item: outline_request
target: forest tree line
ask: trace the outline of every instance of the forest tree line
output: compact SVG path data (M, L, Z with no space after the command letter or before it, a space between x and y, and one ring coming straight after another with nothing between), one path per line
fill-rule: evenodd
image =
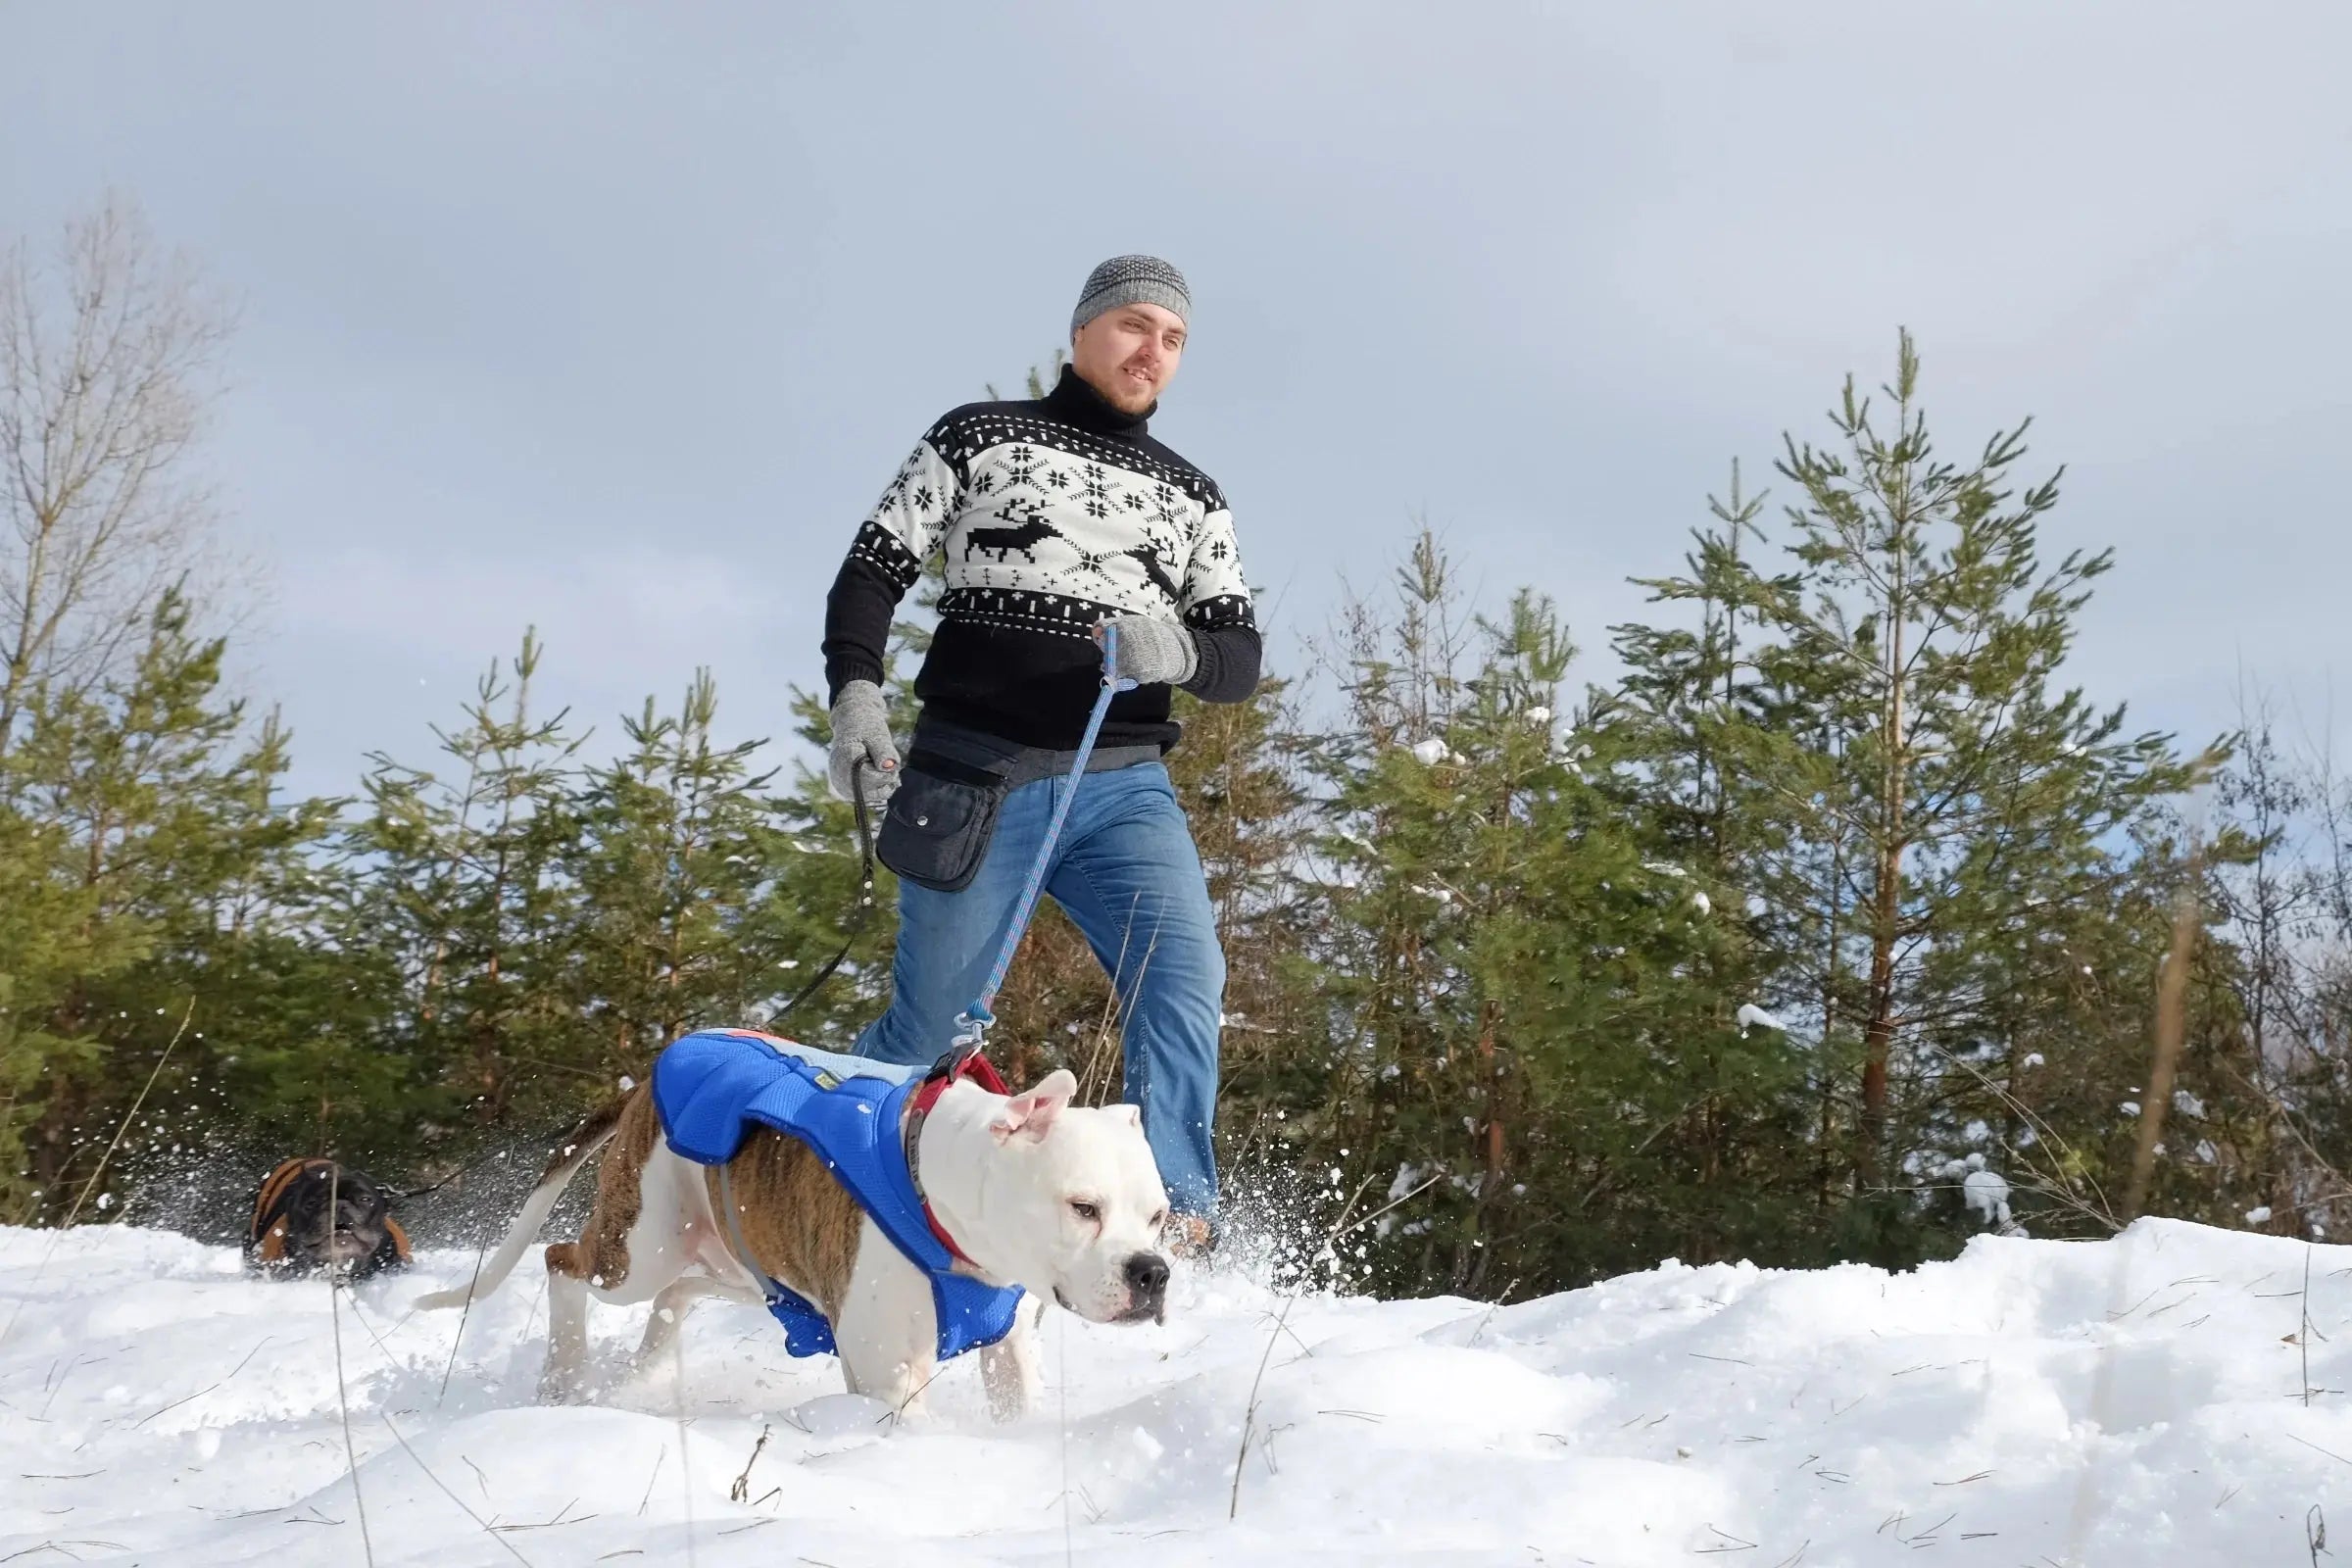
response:
M1787 435L1762 490L1734 470L1678 554L1662 552L1643 619L1604 629L1622 675L1586 681L1567 626L1538 587L1474 606L1438 537L1403 539L1392 581L1350 606L1308 668L1276 671L1245 706L1178 705L1186 738L1169 761L1200 845L1230 966L1219 1134L1237 1224L1310 1231L1326 1278L1379 1290L1526 1296L1672 1256L1789 1264L1941 1256L1983 1229L2091 1237L2146 1211L2289 1234L2341 1233L2352 1199L2352 789L2253 692L2236 734L2191 745L2133 728L2116 698L2070 684L2066 658L2110 554L2042 548L2059 488L2013 431L1931 435L1917 352L1905 334L1884 386L1847 381L1825 423ZM526 631L424 750L386 750L336 799L287 794L293 738L223 673L240 608L195 462L227 318L126 212L111 208L0 265L0 1222L139 1217L142 1189L201 1159L331 1152L401 1186L463 1182L503 1151L530 1151L698 1025L764 1025L841 1044L886 1001L893 890L860 921L855 826L822 785L823 703L801 692L784 765L723 720L713 676L620 717L614 746L539 698L545 651ZM996 1051L1014 1079L1068 1064L1094 1099L1118 1093L1117 1008L1082 941L1045 910L1000 1002ZM925 631L919 602L901 630L891 685L904 730ZM849 961L791 1017L777 1011L846 940Z

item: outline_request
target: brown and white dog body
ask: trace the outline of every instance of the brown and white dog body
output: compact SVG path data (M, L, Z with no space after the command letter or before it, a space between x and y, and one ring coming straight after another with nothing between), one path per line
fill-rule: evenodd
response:
M933 1218L978 1279L1030 1293L1010 1335L980 1351L992 1414L1007 1420L1031 1407L1038 1382L1033 1333L1048 1298L1095 1322L1135 1322L1160 1316L1169 1268L1157 1246L1168 1203L1134 1106L1072 1107L1075 1079L1058 1069L1022 1096L997 1096L967 1080L951 1083L914 1126L910 1154ZM521 1257L571 1177L603 1150L596 1201L578 1241L546 1248L551 1338L542 1396L572 1399L586 1394L587 1302L654 1303L637 1363L666 1349L694 1301L709 1295L759 1304L761 1286L738 1256L719 1214L721 1167L697 1164L665 1143L649 1086L640 1086L587 1118L557 1154L476 1284L421 1298L419 1306L455 1306L496 1288ZM726 1167L744 1246L759 1268L818 1306L831 1323L848 1389L912 1414L937 1366L937 1326L929 1278L895 1246L805 1144L764 1127L752 1127Z

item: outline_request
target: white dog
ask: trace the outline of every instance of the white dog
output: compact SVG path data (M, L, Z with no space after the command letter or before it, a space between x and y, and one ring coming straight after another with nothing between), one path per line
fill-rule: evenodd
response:
M1058 1069L1023 1095L1002 1095L939 1070L912 1084L904 1070L813 1052L745 1030L690 1035L665 1051L653 1079L587 1117L553 1157L504 1242L473 1285L422 1298L419 1306L453 1307L496 1289L522 1255L572 1176L607 1145L594 1207L577 1242L548 1246L550 1347L542 1396L566 1399L584 1395L587 1301L655 1304L638 1360L664 1349L693 1302L705 1295L770 1303L793 1330L794 1353L803 1353L803 1327L829 1328L850 1390L914 1414L940 1356L979 1343L991 1413L1011 1420L1033 1404L1038 1382L1034 1334L1046 1298L1095 1322L1138 1322L1161 1317L1169 1267L1158 1247L1169 1204L1134 1106L1071 1107L1075 1078ZM886 1164L893 1154L940 1250L922 1266L905 1215L846 1188L858 1158L775 1130L780 1098L854 1124L860 1093L892 1122L871 1152ZM973 1299L995 1327L955 1337ZM797 1295L802 1321L788 1314L770 1281Z

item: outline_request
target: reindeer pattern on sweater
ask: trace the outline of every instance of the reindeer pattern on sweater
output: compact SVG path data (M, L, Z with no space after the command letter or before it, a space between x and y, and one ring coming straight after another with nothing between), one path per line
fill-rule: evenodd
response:
M1082 638L1109 614L1140 613L1205 628L1240 623L1250 615L1229 509L1208 476L1137 446L1072 429L997 404L956 410L932 428L904 464L857 537L853 552L910 586L927 557L944 552L947 586L940 615Z
M830 682L877 678L890 613L934 556L945 567L939 630L916 689L929 706L963 723L1031 744L1053 745L1083 715L1096 680L1095 627L1124 613L1179 622L1192 630L1202 660L1190 688L1210 701L1238 701L1255 683L1259 644L1229 506L1210 477L1148 435L1143 418L1120 414L1068 373L1045 399L967 405L938 419L906 459L857 534L830 603L826 648ZM1105 738L1173 740L1165 689L1121 697Z

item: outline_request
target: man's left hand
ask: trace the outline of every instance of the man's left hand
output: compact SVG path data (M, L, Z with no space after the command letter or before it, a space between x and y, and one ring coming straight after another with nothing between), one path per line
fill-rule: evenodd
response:
M1192 677L1198 668L1198 651L1191 631L1179 624L1143 615L1130 614L1113 618L1104 624L1116 631L1113 679L1131 681L1138 685L1178 684Z

